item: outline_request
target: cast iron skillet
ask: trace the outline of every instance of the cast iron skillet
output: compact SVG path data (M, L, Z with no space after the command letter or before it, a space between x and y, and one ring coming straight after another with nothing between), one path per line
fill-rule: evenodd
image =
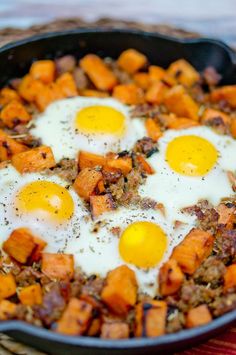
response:
M33 59L54 58L66 54L74 54L79 58L88 53L96 53L102 56L110 56L116 58L125 48L136 48L147 55L151 63L166 67L173 61L183 57L191 63L200 71L209 66L214 66L222 76L222 84L236 84L236 56L230 48L220 41L209 39L176 39L158 34L127 30L88 30L81 29L71 31L51 33L33 37L4 46L0 50L0 86L4 85L11 78L25 75ZM51 332L19 321L12 321L0 322L0 332L7 334L20 341L53 355L96 354L117 354L130 355L166 353L174 352L199 343L220 332L236 320L236 310L217 319L205 326L155 338L140 338L114 341L88 337L70 337Z

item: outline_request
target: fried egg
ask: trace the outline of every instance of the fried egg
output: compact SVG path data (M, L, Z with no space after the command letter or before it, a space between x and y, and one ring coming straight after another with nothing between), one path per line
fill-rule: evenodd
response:
M219 203L222 198L231 196L233 193L232 188L227 176L227 170L234 171L236 166L236 141L230 137L219 135L209 128L201 126L182 130L170 130L164 133L159 140L159 152L151 156L148 161L155 171L153 175L148 176L146 183L139 188L140 195L144 197L149 197L164 205L167 215L172 221L177 220L185 221L186 217L181 210L185 207L195 204L200 200L207 200L215 205Z
M56 160L58 161L63 158L76 158L77 154L79 150L85 150L93 153L104 154L111 151L115 152L125 150L129 150L137 140L145 135L145 128L140 119L130 118L130 108L111 98L94 98L76 97L57 101L53 103L40 115L35 119L35 127L30 131L34 136L41 139L43 144L49 145L52 149Z

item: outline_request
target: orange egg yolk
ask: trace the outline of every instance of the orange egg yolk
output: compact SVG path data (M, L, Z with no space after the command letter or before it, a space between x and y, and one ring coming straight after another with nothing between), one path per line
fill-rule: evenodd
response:
M75 123L75 127L77 131L87 134L105 134L118 136L122 136L125 131L125 117L122 113L111 107L107 106L93 105L95 106L90 106L82 109L77 113Z
M123 260L136 266L143 268L147 268L154 267L157 263L161 261L166 250L167 246L167 237L161 228L156 224L149 222L143 221L145 222L136 222L131 224L126 228L121 236L119 243L119 251L121 256Z
M45 218L51 221L55 221L60 223L70 219L72 217L74 210L74 203L72 198L70 194L67 189L55 183L47 181L36 181L28 184L23 187L18 193L16 199L16 206L18 213L27 214L35 214L39 218Z
M213 168L217 161L218 156L216 148L207 140L198 136L190 135L181 136L174 139L169 143L166 152L166 159L171 168L176 172L183 175L190 176L202 176L206 174Z

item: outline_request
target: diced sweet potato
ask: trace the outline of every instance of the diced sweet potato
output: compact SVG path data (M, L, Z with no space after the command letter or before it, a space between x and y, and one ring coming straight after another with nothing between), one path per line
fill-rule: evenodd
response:
M164 82L160 81L152 84L147 91L145 97L146 101L150 103L159 105L163 103L164 98L169 89L167 85Z
M29 229L25 228L18 228L13 231L9 237L3 244L3 250L10 256L16 260L20 263L25 264L36 246L36 244L34 240L34 237Z
M143 54L134 49L128 49L124 51L123 51L119 57L117 61L118 66L130 74L132 74L144 67L147 62L147 57Z
M94 219L98 217L102 214L106 212L108 212L115 209L115 205L111 195L110 194L106 194L104 195L98 195L90 196L90 204L91 212L92 216Z
M42 81L43 83L48 84L54 81L56 69L54 61L50 60L38 60L32 64L30 70L30 74L34 79Z
M184 279L184 275L181 270L177 263L174 259L171 259L164 263L159 272L159 289L161 296L165 296L173 294L178 291L182 284Z
M103 301L110 309L113 313L120 315L126 315L128 311L131 307L135 305L137 296L137 283L134 271L123 265L113 270L108 273L106 280L106 284L102 290L101 297Z
M107 91L108 91L112 90L117 83L117 80L115 76L112 71L108 68L102 59L97 56L93 54L88 54L80 60L80 66L88 76L98 90Z
M104 323L101 328L101 338L108 339L120 339L129 338L129 327L127 323L123 322L114 322L110 323Z
M233 265L228 266L226 270L226 272L224 276L224 290L227 291L227 290L235 287L236 285L236 264L231 264Z
M165 301L152 301L148 302L142 302L137 305L135 311L135 337L153 337L160 336L165 334L165 330L167 311L167 305Z
M192 309L187 313L186 320L186 326L187 328L191 328L201 326L206 324L212 321L212 317L207 305L204 304Z
M49 104L50 104L56 100L63 99L61 98L65 97L61 88L58 84L53 82L49 85L43 85L37 92L35 96L35 103L37 107L41 112L45 110Z
M177 85L169 90L165 96L164 99L164 103L166 107L167 107L169 111L174 113L178 116L181 117L185 117L198 121L199 118L198 115L199 108L197 104L185 90L183 86L179 85Z
M234 205L229 205L229 206L223 203L222 203L217 207L217 211L219 215L218 222L218 224L222 225L228 229L232 229L233 227L233 225L236 221L236 209Z
M80 151L78 157L78 161L79 169L81 170L85 168L90 168L101 167L105 166L106 162L106 158L100 155L95 154L84 151Z
M24 145L20 143L19 143L12 138L2 130L0 128L0 161L3 161L11 159L12 155L20 153L25 151L29 149Z
M47 276L52 279L63 280L69 280L73 278L74 274L74 259L73 255L69 254L60 254L46 253L42 253L42 264L41 269L43 273Z
M42 252L47 245L47 243L43 240L39 238L34 236L33 239L34 239L35 247L32 254L31 253L30 259L30 263L37 262L41 259L42 253Z
M150 67L149 65L148 71L151 84L152 83L160 82L166 75L166 70L158 66L152 65Z
M231 117L227 114L219 110L211 109L213 108L206 108L204 111L202 116L201 119L202 124L209 125L216 125L216 126L220 125L224 125L227 127L229 127L231 123Z
M135 74L134 74L133 78L136 85L143 89L143 90L147 90L150 85L150 78L148 73L143 72L139 72Z
M27 75L23 77L18 88L18 92L21 97L25 100L29 102L34 102L35 98L38 93L44 86L44 85L41 81L33 79L28 73Z
M4 106L14 100L15 101L21 101L20 97L16 90L5 87L0 92L0 105L3 106Z
M123 173L121 174L127 175L132 169L132 159L129 157L121 157L123 158L110 159L108 158L106 162L106 167L109 168L117 170L119 170Z
M189 274L193 274L207 256L208 257L212 251L214 240L213 236L210 233L197 228L193 228L184 239L180 244L175 247L170 258L176 260L176 261L183 272Z
M0 303L0 320L6 320L10 319L14 317L16 313L16 308L17 308L16 304L7 300L1 300Z
M137 155L136 160L137 158L137 163L138 161L140 168L141 166L141 170L145 173L150 175L155 173L154 169L152 167L145 159L142 155Z
M191 119L182 117L175 117L177 118L173 118L169 123L168 128L173 129L179 130L180 129L186 129L192 127L198 126L200 124L195 120Z
M236 108L236 85L226 85L228 86L224 86L217 88L211 92L210 97L211 101L214 102L224 101L228 103L232 108Z
M57 332L69 335L80 335L84 334L88 327L89 326L92 315L93 308L90 304L76 298L71 298L62 316L58 322L57 327Z
M20 101L16 100L12 100L5 106L4 107L1 112L0 115L1 120L6 127L12 128L18 124L22 124L26 123L31 120L31 116L30 115L27 111L26 109Z
M172 76L180 83L185 86L190 87L194 84L198 82L200 79L200 75L190 63L183 59L180 59L170 64L167 70L167 73Z
M101 172L94 169L86 168L85 168L80 171L73 185L74 188L78 195L88 201L90 197L93 193L99 181L103 179L102 173Z
M145 126L147 133L148 137L152 138L152 140L157 141L162 135L161 129L159 124L156 122L151 118L147 118L145 121Z
M87 331L87 334L86 335L91 337L98 336L100 334L101 330L102 320L99 318L93 318L89 327Z
M236 139L236 117L234 117L231 121L230 130L232 137Z
M12 274L10 273L8 274L0 274L0 300L2 300L14 295L16 292L16 283L14 278Z
M12 164L21 174L31 172L37 172L54 167L56 164L51 148L46 146L39 146L41 147L34 148L27 151L15 154L12 157Z
M42 289L40 285L41 284L36 284L28 286L22 288L20 291L18 296L21 303L28 306L38 305L42 304Z
M99 194L103 193L104 191L105 193L105 188L104 181L102 180L100 180L97 185L97 189Z
M62 93L63 97L73 97L78 95L78 94L75 81L71 73L63 73L56 81L56 83L59 87Z
M144 102L144 94L142 89L136 85L134 84L122 84L116 86L113 91L113 97L117 99L125 104L130 105L136 105L140 104Z
M80 91L80 95L87 97L91 97L104 98L109 97L109 94L105 92L100 91L91 89L85 89Z

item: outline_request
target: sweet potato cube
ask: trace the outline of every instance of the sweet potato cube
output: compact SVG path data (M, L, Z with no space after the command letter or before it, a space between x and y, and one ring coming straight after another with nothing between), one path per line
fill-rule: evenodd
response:
M90 197L94 191L99 181L103 179L102 173L101 172L94 169L86 168L85 168L80 171L73 185L74 188L78 195L88 201Z
M131 307L135 305L137 296L137 283L134 271L123 265L113 270L108 273L106 280L106 284L102 290L101 297L103 301L110 309L113 313L120 315L126 315L128 311Z
M232 137L236 139L236 117L231 120L230 130Z
M149 302L141 302L136 306L135 311L135 336L138 337L144 336L149 337L153 337L160 336L165 334L165 330L167 311L167 305L165 301L151 301Z
M33 79L29 74L25 76L24 76L19 85L18 90L19 95L25 100L29 102L34 102L35 99L38 93L44 86L44 84L39 80L37 80Z
M117 61L118 66L128 73L131 74L132 74L144 67L147 62L147 57L143 54L134 49L128 49L124 51L123 51L119 57Z
M7 254L20 263L25 264L32 253L36 245L35 241L34 243L34 238L32 234L29 229L25 228L18 228L13 231L9 237L3 244L3 249Z
M75 81L71 73L64 73L57 79L56 83L59 87L62 93L63 97L73 97L78 95L78 94Z
M0 303L0 320L7 320L13 318L16 313L16 308L17 308L16 304L7 300L1 300Z
M152 65L148 67L148 73L151 84L152 83L160 82L166 75L166 70L158 66Z
M226 270L226 272L224 276L224 290L227 291L227 290L235 287L236 285L236 264L231 264L233 265L228 266Z
M147 90L150 85L150 78L148 73L143 72L139 72L135 74L134 74L133 78L136 85L143 89L143 90Z
M159 124L156 122L151 118L147 118L145 121L145 126L147 133L148 137L152 138L152 140L157 141L162 135L161 129Z
M33 239L34 239L35 247L32 254L31 255L30 259L30 263L37 262L41 259L42 253L42 252L47 245L47 243L43 240L39 238L34 236Z
M232 107L232 108L236 108L236 85L226 85L228 86L223 86L216 89L211 92L210 97L211 101L214 102L224 101L228 103L228 105Z
M201 264L205 258L209 256L212 250L214 241L213 237L210 233L197 228L193 228L184 239L180 244L175 247L170 258L176 261L183 272L192 275Z
M127 323L123 322L114 322L110 323L104 323L101 328L101 338L108 339L120 339L129 338L129 327Z
M41 269L43 273L51 279L64 280L69 280L73 278L74 274L74 259L73 255L69 254L60 254L46 253L42 253L42 264Z
M103 60L96 55L92 54L88 54L80 60L80 66L88 76L98 90L107 91L108 91L112 90L115 85L117 84L117 80L115 76L111 70L107 67Z
M125 104L130 105L136 105L144 103L144 94L142 89L136 85L134 84L122 84L116 86L113 91L113 97L117 99Z
M38 305L42 304L42 289L39 283L22 288L20 291L18 296L21 303L28 306Z
M0 274L0 300L2 300L14 295L16 292L16 283L14 278L12 274L10 273L6 274Z
M106 164L106 158L103 157L103 156L91 153L84 151L80 151L78 157L78 161L79 169L81 170L85 168L89 168L102 167Z
M179 83L188 87L192 87L191 86L196 83L200 80L200 75L190 63L183 59L180 59L176 61L172 63L171 63L167 70L167 73L175 78Z
M218 224L222 225L228 229L232 229L233 227L233 225L236 221L236 208L233 204L232 207L230 204L229 206L223 203L222 203L217 207L217 211L219 215L218 222Z
M184 280L184 275L177 263L174 259L171 259L164 263L159 272L159 277L158 275L159 281L159 289L161 296L165 296L173 294L179 290Z
M39 146L41 147L34 148L24 152L15 154L12 157L12 164L21 174L31 172L37 172L54 167L56 164L53 153L50 147L44 146Z
M30 70L30 74L34 79L42 81L44 84L48 84L54 81L55 77L56 67L54 61L50 60L37 60L39 61L35 61L31 66Z
M210 108L206 108L204 111L202 116L201 119L202 124L209 125L218 125L222 124L228 127L230 126L231 122L231 117L227 114L219 110L217 110Z
M109 168L119 170L121 171L123 175L127 175L132 169L132 159L129 157L123 157L125 158L120 158L110 159L108 158L106 162L106 167Z
M57 85L59 84L54 82L49 85L43 85L37 92L35 96L35 103L37 107L41 112L45 110L49 104L50 105L53 102L57 100L61 99L65 97L65 93L63 93L61 86Z
M93 219L97 218L98 217L102 214L106 212L108 212L115 209L115 205L111 195L110 194L106 194L104 195L98 195L90 196L90 204L91 212Z
M153 172L155 172L151 165L148 163L142 155L137 155L136 159L139 164L140 167L143 172L150 175L155 173Z
M146 101L150 103L159 105L163 103L164 98L169 89L167 85L161 81L160 82L156 82L151 85L147 91L145 97Z
M191 328L201 326L206 324L212 321L212 317L207 305L204 304L192 309L187 313L186 320L186 326L187 328Z
M0 105L3 106L4 106L14 100L16 101L20 101L21 100L19 94L13 89L11 89L7 87L4 87L0 92Z
M83 89L85 90L80 90L80 94L81 96L90 97L104 98L109 97L109 94L106 92L101 91L97 90L89 89Z
M93 310L92 305L76 298L71 298L61 318L58 322L57 327L57 332L69 335L80 335L84 334L88 327L92 318L92 312Z
M2 110L0 114L0 117L4 125L10 128L12 128L18 124L23 123L21 124L26 123L31 120L31 117L22 103L17 100L13 100L8 103Z
M187 129L187 128L199 126L199 123L195 120L183 117L175 117L177 118L173 118L169 123L168 128L173 129L179 130L180 129Z
M24 145L20 143L19 143L12 138L2 130L0 128L0 161L5 161L11 159L12 155L26 151L28 148Z
M197 104L185 90L183 86L179 85L177 85L169 90L165 96L164 99L164 103L168 110L173 113L180 117L185 117L198 121L198 114L199 108Z

